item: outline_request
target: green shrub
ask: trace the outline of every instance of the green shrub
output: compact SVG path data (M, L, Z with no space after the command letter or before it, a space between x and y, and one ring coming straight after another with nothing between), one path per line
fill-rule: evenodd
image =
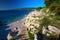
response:
M30 31L28 31L29 40L34 40L34 34L30 33Z

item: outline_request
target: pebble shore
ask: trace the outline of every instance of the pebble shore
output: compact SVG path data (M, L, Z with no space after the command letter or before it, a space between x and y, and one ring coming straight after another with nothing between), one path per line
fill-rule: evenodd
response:
M27 34L26 26L25 28L24 23L25 19L24 18L20 20L18 20L7 25L8 26L10 27L6 30L12 29L10 30L13 32L17 32L18 30L18 32L16 36L20 36L16 39L19 40L23 40L27 39L28 35ZM23 35L21 36L18 35Z

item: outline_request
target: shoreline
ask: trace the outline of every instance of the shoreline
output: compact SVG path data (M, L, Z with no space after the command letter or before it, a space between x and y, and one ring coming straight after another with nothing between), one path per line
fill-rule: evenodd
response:
M24 18L18 20L7 25L8 26L10 27L6 30L12 29L10 30L13 32L17 31L15 32L19 31L18 32L16 36L23 35L21 39L24 39L22 38L27 39L28 38L27 34L27 30L24 24L25 20L25 16ZM20 39L19 36L18 38ZM17 29L16 30L16 28L17 28Z

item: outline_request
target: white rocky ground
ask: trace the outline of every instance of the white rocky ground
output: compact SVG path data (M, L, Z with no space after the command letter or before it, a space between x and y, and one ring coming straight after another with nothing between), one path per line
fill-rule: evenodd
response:
M36 10L29 13L24 19L16 21L15 22L11 23L6 26L10 26L11 27L6 30L11 29L12 30L12 32L18 31L18 34L16 35L17 36L22 34L23 35L23 34L27 34L27 32L26 32L26 28L28 28L28 30L31 30L31 32L33 32L34 33L34 29L36 31L35 27L37 27L38 28L39 27L39 22L37 22L37 21L39 18L38 17L36 17L35 18L33 16L40 16L40 17L46 14L45 13L42 14L42 11L37 11ZM57 28L53 26L50 25L48 27L49 30L47 30L44 26L43 29L42 29L43 31L42 31L42 34L45 34L46 32L50 32L51 33L51 32L55 32L56 34L60 34L60 29ZM30 24L34 24L31 27ZM45 11L48 12L48 10ZM49 34L46 35L49 36ZM40 18L41 19L44 17ZM48 16L48 15L45 15ZM34 27L34 26L36 26ZM24 32L25 31L25 32Z
M12 32L14 32L14 35L16 31L17 33L18 31L17 35L14 36L17 37L18 37L17 40L21 39L19 40L26 39L27 39L27 35L26 26L25 28L24 23L25 19L23 17L23 19L13 22L7 25L8 26L10 27L5 30L7 30L11 29ZM10 38L9 35L11 36L11 34L8 34L7 38ZM22 35L22 37L20 37L20 38L17 36Z
M49 9L46 10L46 13L42 12L43 9L39 11L37 11L35 10L35 11L30 12L28 16L25 17L26 21L25 21L25 26L28 28L28 30L30 30L32 34L32 33L35 34L36 31L37 30L36 28L38 28L40 24L39 24L39 22L37 22L38 19L42 19L43 17L42 16L49 16L48 14L46 14L49 11ZM50 34L47 33L47 32L52 33L53 32L59 35L60 34L60 29L57 28L55 27L50 25L48 26L48 30L45 27L42 28L42 34L46 34L47 33L47 36L50 36ZM34 17L33 16L38 16L42 18ZM36 39L36 35L35 35L35 40L38 40ZM37 27L35 28L35 27Z

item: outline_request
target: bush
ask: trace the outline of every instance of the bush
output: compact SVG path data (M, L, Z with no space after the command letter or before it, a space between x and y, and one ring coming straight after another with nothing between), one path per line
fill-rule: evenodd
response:
M56 5L60 5L60 0L45 0L46 7L47 6Z
M34 35L29 32L31 31L28 31L29 40L34 40Z

